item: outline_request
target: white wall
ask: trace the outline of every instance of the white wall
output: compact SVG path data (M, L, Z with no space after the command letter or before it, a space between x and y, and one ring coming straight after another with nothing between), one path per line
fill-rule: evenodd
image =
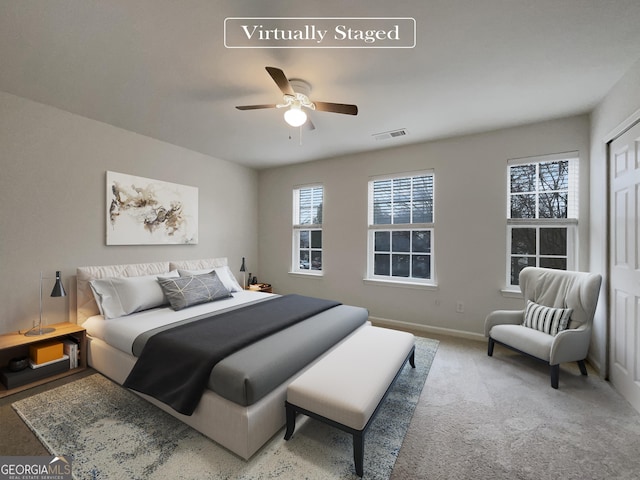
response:
M70 296L65 299L45 298L45 309L50 323L69 319L75 322L75 271L78 266L128 263L227 256L234 271L239 270L242 255L247 257L249 267L257 266L257 173L253 170L8 94L0 92L0 271L2 277L0 333L31 327L38 314L39 271L51 277L61 269L65 286ZM138 246L105 246L105 187L107 170L199 187L199 245Z
M590 355L591 363L597 366L603 375L607 375L607 295L607 276L608 271L607 258L607 229L608 225L607 198L607 155L606 142L611 141L610 134L631 116L640 120L640 61L638 61L612 89L592 113L591 118L591 209L590 254L592 270L605 276L595 320L594 333Z
M506 217L507 159L578 150L581 160L580 254L579 269L588 269L589 184L589 118L585 115L480 134L272 169L259 172L259 268L263 281L272 283L276 291L282 293L298 293L336 299L368 308L372 317L477 334L483 333L484 318L491 310L502 308L523 308L522 300L504 297L499 290L505 286L506 256ZM370 285L362 282L366 272L367 218L367 185L370 175L435 169L435 266L437 270L438 290L429 290ZM325 187L323 253L324 277L310 278L287 273L291 263L292 190L295 185L321 182ZM455 313L456 301L464 301L465 313Z

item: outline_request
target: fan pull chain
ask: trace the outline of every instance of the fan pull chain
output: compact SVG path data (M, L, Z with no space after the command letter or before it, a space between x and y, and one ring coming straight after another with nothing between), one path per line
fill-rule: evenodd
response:
M302 126L299 127L299 146L302 146ZM292 128L290 126L289 131L288 139L290 140L294 139L292 138L292 134L291 132Z

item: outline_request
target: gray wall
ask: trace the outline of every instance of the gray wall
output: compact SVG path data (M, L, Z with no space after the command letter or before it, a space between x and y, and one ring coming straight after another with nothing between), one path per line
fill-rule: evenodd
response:
M491 310L502 308L523 308L522 300L505 296L499 291L505 287L506 257L507 159L570 151L579 151L581 188L579 233L580 239L579 268L587 271L589 256L589 117L584 115L486 133L360 154L259 172L259 269L265 281L272 283L277 292L293 292L331 298L366 307L374 318L410 323L426 330L444 330L477 334L483 332L484 319ZM437 273L438 289L422 289L372 285L363 282L366 273L367 217L367 185L370 176L399 172L409 172L432 168L435 173L435 266ZM325 188L323 252L324 274L323 278L312 278L288 273L291 263L292 190L295 185L321 182ZM456 313L457 301L464 302L465 313Z
M607 274L607 230L606 141L610 132L640 109L640 61L618 83L591 114L475 135L258 172L0 92L0 272L2 276L0 333L30 327L37 314L39 271L51 276L60 268L71 296L67 300L44 299L49 321L75 320L75 268L80 265L124 263L227 255L235 272L242 256L247 257L249 269L281 292L294 292L330 297L369 308L373 317L411 323L421 327L479 334L486 313L496 308L519 308L522 302L499 293L504 284L506 159L578 149L581 157L580 269ZM438 290L421 290L365 285L363 280L366 268L366 184L370 175L434 168L436 175L436 238ZM200 243L196 246L152 246L106 247L105 242L105 172L111 170L199 187L200 198ZM325 277L317 279L288 274L291 260L291 203L293 186L322 181L327 197L325 215ZM606 367L607 318L605 282L597 314L590 360L598 368ZM465 302L465 314L455 313L455 301Z
M46 277L53 277L56 270L61 270L69 297L62 299L45 298L45 313L49 323L67 320L75 321L75 271L77 266L114 264L227 256L234 272L239 270L241 257L247 257L248 267L255 271L257 266L257 173L253 170L8 94L0 92L0 230L0 273L3 279L0 291L0 333L29 328L38 315L39 271ZM199 245L125 246L105 246L105 187L107 170L199 187ZM44 286L50 292L53 282L49 279Z

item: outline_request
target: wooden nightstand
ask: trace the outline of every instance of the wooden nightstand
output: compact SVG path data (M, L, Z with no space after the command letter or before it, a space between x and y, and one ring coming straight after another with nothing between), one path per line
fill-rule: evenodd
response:
M55 328L54 332L37 336L26 336L22 333L16 332L0 335L0 368L6 369L10 359L15 358L29 356L29 346L45 341L70 339L77 343L79 355L77 368L69 369L63 372L51 374L47 376L13 388L7 388L0 382L0 398L60 378L79 372L87 368L86 355L86 330L82 327L76 324L68 322L53 324L47 326Z
M263 283L259 283L245 288L247 290L257 291L267 293L273 293L272 285L270 284ZM253 287L258 287L256 288L251 288Z

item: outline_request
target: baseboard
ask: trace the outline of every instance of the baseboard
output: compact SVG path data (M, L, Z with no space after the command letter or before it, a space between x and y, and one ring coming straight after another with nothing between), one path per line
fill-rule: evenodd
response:
M481 334L446 328L422 325L413 323L375 317L370 316L369 319L374 325L412 331L427 334L433 333L450 336L485 342L486 338Z
M601 365L590 353L589 353L586 360L598 374L602 379L609 380L602 374Z

